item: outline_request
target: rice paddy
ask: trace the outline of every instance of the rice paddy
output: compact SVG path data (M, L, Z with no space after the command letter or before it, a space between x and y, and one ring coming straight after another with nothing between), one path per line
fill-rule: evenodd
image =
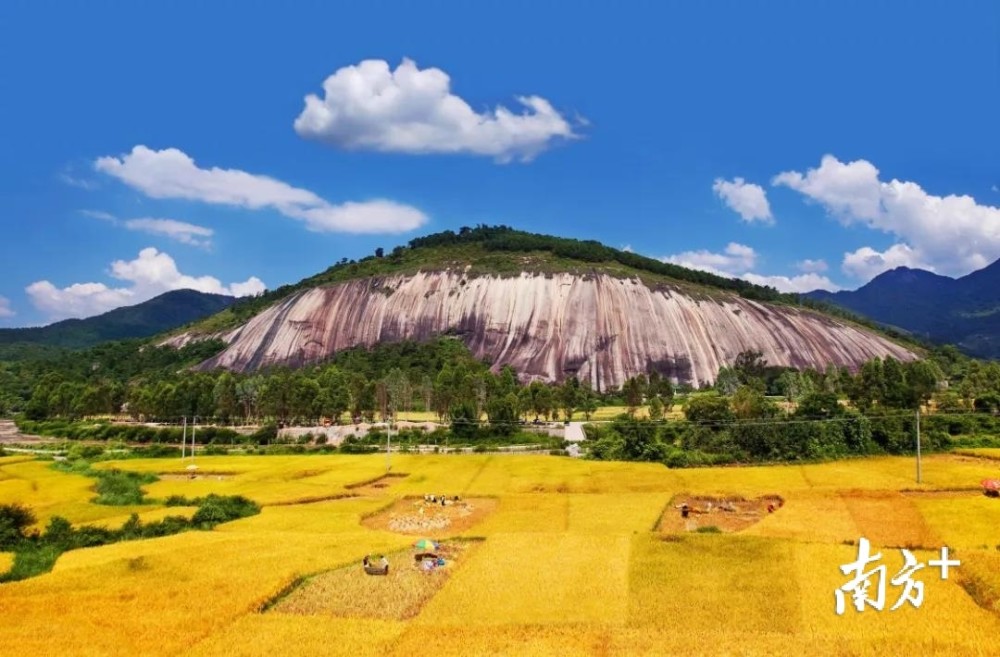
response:
M94 505L93 479L55 471L42 461L0 459L0 502L30 505L41 522L59 514L80 525L120 526L133 511L146 521L193 510L161 504L168 495L244 494L263 505L261 514L198 532L65 552L48 574L0 587L0 654L63 655L413 655L802 655L996 655L995 637L1000 635L1000 501L977 492L979 480L1000 475L1000 466L988 450L963 455L933 455L924 460L923 484L915 484L912 458L880 458L798 466L670 470L658 465L595 462L544 456L480 455L395 455L386 480L384 456L199 457L197 471L164 459L99 464L106 467L173 475L145 487L150 504L135 508ZM838 567L856 559L860 537L868 538L892 577L900 571L906 546L925 565L946 544L961 563L946 581L929 565L913 574L924 585L922 605L889 610L902 590L888 582L885 610L834 612L834 591L849 580ZM751 502L780 495L781 507L717 533L697 533L679 522L678 500L721 500L729 496ZM427 493L465 500L479 512L462 515L460 504L443 507L450 521L426 536L456 547L443 569L424 573L414 562L416 532L392 520L443 512L422 502ZM360 560L367 554L387 554L392 565L388 577L365 575ZM719 510L698 515L698 527L708 527ZM0 552L0 571L11 567L12 555Z

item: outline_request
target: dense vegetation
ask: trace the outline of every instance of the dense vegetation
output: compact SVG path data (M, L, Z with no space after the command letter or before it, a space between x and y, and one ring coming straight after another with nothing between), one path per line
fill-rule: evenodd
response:
M182 428L79 421L87 417L124 414L136 420L178 423L182 417L201 419L196 442L209 445L274 444L279 425L373 421L412 411L432 413L449 425L430 434L409 430L396 435L396 445L439 444L491 445L508 442L549 444L522 430L527 421L590 416L599 405L625 406L628 417L592 430L592 457L659 461L674 465L829 458L874 453L905 453L915 446L915 408L934 409L924 425L925 448L946 448L952 435L986 433L996 428L991 414L1000 410L1000 365L969 360L950 347L936 351L932 360L903 363L890 359L869 361L856 373L830 367L824 373L769 366L757 351L740 354L732 367L721 368L712 390L678 391L654 370L600 395L573 377L558 385L522 384L509 366L495 374L457 339L442 338L423 344L405 342L343 351L324 363L298 370L278 369L247 375L225 372L192 372L182 368L219 345L195 344L178 351L122 343L64 355L62 359L8 364L0 373L0 398L6 400L8 412L22 413L21 430L71 439L121 441L131 443L179 443ZM368 437L347 441L340 450L366 452L383 443L384 434L374 432ZM211 423L258 424L258 432L244 435ZM667 417L676 401L681 403L683 420ZM640 421L635 415L642 406L649 415Z
M857 374L831 367L824 372L784 370L768 367L758 351L740 354L733 367L722 367L712 393L689 395L683 407L684 421L667 423L655 421L651 405L650 421L639 421L631 413L606 426L591 426L589 437L595 442L591 453L597 458L658 461L674 466L705 465L720 463L813 460L859 455L912 453L917 441L917 409L934 411L922 418L920 438L923 449L943 449L954 445L954 436L962 436L968 446L1000 445L996 436L1000 431L1000 365L962 359L951 347L938 352L934 360L902 363L891 358L868 361ZM955 389L940 389L951 382ZM649 393L635 395L649 400Z

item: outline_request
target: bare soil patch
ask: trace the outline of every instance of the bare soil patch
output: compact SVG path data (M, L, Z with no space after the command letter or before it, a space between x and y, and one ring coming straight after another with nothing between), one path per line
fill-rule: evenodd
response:
M267 606L267 611L291 614L313 615L320 614L340 617L397 620L404 620L415 617L424 605L444 584L450 576L477 546L479 542L465 541L449 541L440 544L437 554L445 563L430 570L424 569L415 559L418 550L410 550L386 555L389 562L389 574L382 576L367 575L360 560L355 564L312 576L303 580L274 602Z
M374 529L385 530L398 533L436 538L452 535L472 527L496 510L498 503L495 498L463 498L458 500L448 499L444 505L421 498L408 497L398 501L388 508L366 518L362 521L365 526Z
M779 512L784 504L783 498L775 494L749 499L739 496L698 496L682 494L675 497L662 515L659 525L659 532L670 533L695 532L702 528L714 527L723 532L736 532L746 529L771 513ZM687 517L684 516L684 505L687 505Z

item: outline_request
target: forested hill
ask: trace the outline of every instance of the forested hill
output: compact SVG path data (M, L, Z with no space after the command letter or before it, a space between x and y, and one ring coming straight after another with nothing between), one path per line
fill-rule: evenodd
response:
M459 268L469 276L486 275L515 276L523 272L538 273L571 273L583 275L602 273L624 278L642 278L648 283L681 286L700 294L736 295L750 300L809 307L827 314L849 319L911 343L910 337L865 320L838 306L796 294L780 293L776 289L685 267L610 247L593 240L581 240L526 232L503 225L493 226L481 225L476 227L463 227L457 232L449 230L416 238L387 252L380 248L373 255L357 260L344 258L324 271L295 283L278 287L259 296L240 299L224 312L198 325L194 332L213 332L235 327L293 293L325 285L370 277Z
M902 267L884 272L856 291L827 292L817 291L809 293L811 297L837 305L885 324L900 328L922 338L945 344L954 344L971 356L983 358L1000 358L1000 260L982 269L957 279L941 276L927 271Z
M235 301L234 297L204 293L193 290L175 290L163 294L140 304L119 308L100 315L84 319L68 319L44 327L0 329L0 345L38 345L76 349L88 347L107 341L149 337L207 317L227 308Z

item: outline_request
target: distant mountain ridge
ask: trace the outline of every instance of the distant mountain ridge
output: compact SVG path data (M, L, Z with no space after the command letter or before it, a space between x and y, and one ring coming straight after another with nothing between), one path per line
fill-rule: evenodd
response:
M806 296L831 303L934 342L954 344L970 355L982 358L1000 358L1000 259L989 266L956 279L923 270L900 267L880 274L858 290L833 293L821 290L810 292Z
M115 309L103 314L84 319L68 319L42 327L0 329L0 345L29 344L76 349L89 347L107 341L149 337L201 319L224 310L236 301L235 297L206 293L186 289L167 292L140 304Z

